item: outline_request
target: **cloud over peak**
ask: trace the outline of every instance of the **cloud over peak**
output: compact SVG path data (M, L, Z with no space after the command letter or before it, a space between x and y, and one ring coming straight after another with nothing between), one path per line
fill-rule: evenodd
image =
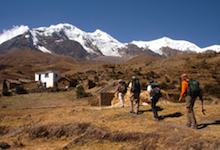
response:
M9 30L3 30L3 32L4 33L0 34L0 44L4 43L6 41L11 39L12 38L22 34L28 31L29 29L29 27L24 25L19 25L21 26L13 26L13 28Z

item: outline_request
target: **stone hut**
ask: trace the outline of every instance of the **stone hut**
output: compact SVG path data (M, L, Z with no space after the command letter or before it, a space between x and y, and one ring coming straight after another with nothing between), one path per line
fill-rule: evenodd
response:
M11 79L5 79L3 82L3 91L8 92L14 90L16 87L21 85L22 83L20 81Z
M58 81L58 88L61 89L67 89L71 87L76 87L77 83L77 80L73 79L75 80L70 79L66 77L62 77L64 78L60 78Z

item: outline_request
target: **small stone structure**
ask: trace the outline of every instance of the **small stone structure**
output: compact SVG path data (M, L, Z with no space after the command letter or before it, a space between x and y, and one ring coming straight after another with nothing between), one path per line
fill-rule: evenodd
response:
M58 81L58 88L61 89L67 89L71 87L76 87L77 84L77 80L73 80L66 77L62 77L64 78L60 78Z
M3 82L3 91L7 91L7 92L16 88L16 87L21 85L21 82L17 80L9 79L5 79Z
M100 106L111 106L111 102L114 97L114 93L100 93L100 103L99 101Z

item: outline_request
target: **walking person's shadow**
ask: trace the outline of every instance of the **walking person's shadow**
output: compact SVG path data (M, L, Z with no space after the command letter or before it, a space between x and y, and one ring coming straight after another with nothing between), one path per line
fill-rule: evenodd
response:
M205 128L210 125L220 125L220 120L218 120L212 123L199 124L198 127L198 129L202 129Z
M172 114L161 116L159 116L159 120L162 120L166 118L174 118L183 116L183 114L179 112L177 112ZM158 106L156 106L156 110L158 111L162 111L164 109ZM145 112L149 112L153 110L151 109L147 110L140 111L141 114Z
M183 114L179 112L177 112L172 114L161 116L159 117L161 121L162 120L166 118L175 118L183 116Z
M138 112L141 114L145 112L151 112L153 110L151 109L147 110L143 110ZM158 106L156 106L156 110L158 111L162 111L164 109Z

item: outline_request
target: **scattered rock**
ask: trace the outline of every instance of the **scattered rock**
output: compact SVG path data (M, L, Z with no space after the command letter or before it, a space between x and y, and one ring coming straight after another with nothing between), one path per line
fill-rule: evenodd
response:
M10 145L4 142L0 142L0 148L5 149L10 148Z

